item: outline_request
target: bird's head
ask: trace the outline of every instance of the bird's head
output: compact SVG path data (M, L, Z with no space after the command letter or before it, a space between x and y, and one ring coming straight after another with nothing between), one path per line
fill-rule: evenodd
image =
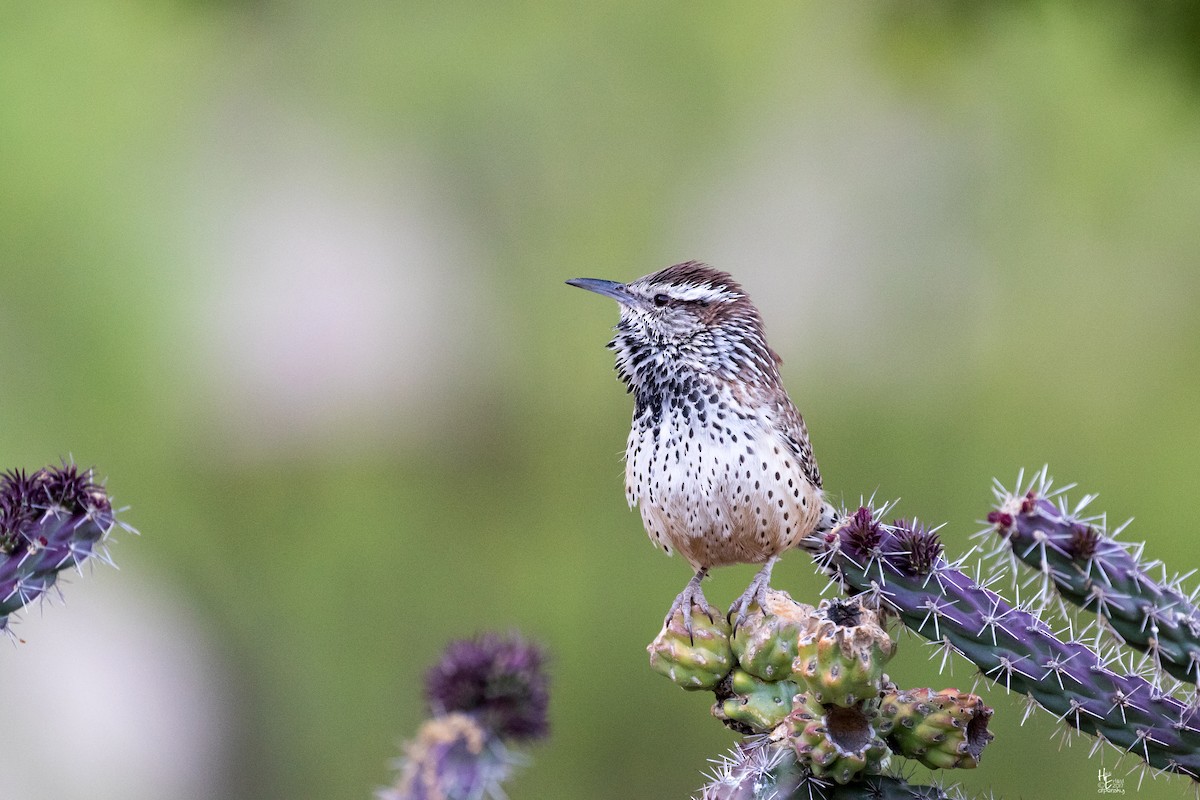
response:
M610 347L617 351L617 368L625 382L634 388L661 369L682 368L729 378L776 380L778 358L767 346L759 313L741 287L730 275L695 261L676 264L628 283L586 278L570 280L566 283L615 299L620 307L620 320Z

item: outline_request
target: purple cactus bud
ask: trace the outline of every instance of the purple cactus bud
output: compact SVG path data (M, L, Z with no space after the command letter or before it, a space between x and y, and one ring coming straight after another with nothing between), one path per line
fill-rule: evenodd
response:
M899 542L903 551L900 555L905 560L908 571L917 575L928 574L944 550L937 533L928 530L917 521L896 520L892 526L897 532Z
M426 697L434 714L461 712L477 717L485 728L503 738L530 740L542 738L547 734L548 681L543 668L545 656L541 648L517 635L505 637L492 633L486 633L474 638L452 642L446 649L441 659L426 675Z
M107 560L103 544L117 522L105 489L94 482L92 470L80 471L73 463L44 468L30 474L15 469L0 476L0 630L6 628L11 614L39 597L54 584L60 570L81 565L91 555Z
M486 632L472 639L450 642L439 661L426 675L426 695L434 716L423 724L416 739L406 744L395 784L376 793L379 800L501 800L507 796L501 786L526 759L508 746L508 739L532 740L547 735L548 682L543 667L546 658L543 649L515 634L506 637Z
M874 517L870 508L862 507L852 515L848 517L841 534L846 543L861 553L870 553L877 550L883 534L880 524Z

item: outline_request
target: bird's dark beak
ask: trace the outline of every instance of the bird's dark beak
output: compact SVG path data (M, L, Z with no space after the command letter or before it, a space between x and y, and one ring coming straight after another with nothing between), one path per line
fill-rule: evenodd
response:
M588 290L614 299L621 303L628 304L632 301L633 297L624 284L609 280L589 278L578 278L565 281L567 284Z

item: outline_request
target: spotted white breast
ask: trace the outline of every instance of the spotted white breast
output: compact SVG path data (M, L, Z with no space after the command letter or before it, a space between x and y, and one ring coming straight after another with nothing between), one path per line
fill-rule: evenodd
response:
M762 404L742 404L717 384L708 384L698 392L676 393L667 407L648 409L634 420L626 450L626 493L630 506L638 505L648 536L667 553L678 550L695 569L739 563L761 563L791 547L817 527L822 507L821 492L802 470L802 455L780 430L777 410Z

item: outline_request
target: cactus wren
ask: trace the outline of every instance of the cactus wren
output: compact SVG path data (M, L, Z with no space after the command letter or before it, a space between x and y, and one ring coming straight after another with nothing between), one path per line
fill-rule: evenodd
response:
M738 563L764 564L730 613L737 609L735 627L743 622L750 603L762 598L778 555L836 522L836 511L823 501L821 476L813 455L805 423L783 388L778 368L781 359L767 345L758 310L730 275L698 262L685 262L624 284L601 279L573 279L566 283L616 299L621 316L609 348L616 351L616 370L636 401L626 452L626 496L631 507L637 505L649 537L668 554L679 551L696 572L670 608L667 621L681 608L690 633L692 605L708 610L700 585L710 568Z

